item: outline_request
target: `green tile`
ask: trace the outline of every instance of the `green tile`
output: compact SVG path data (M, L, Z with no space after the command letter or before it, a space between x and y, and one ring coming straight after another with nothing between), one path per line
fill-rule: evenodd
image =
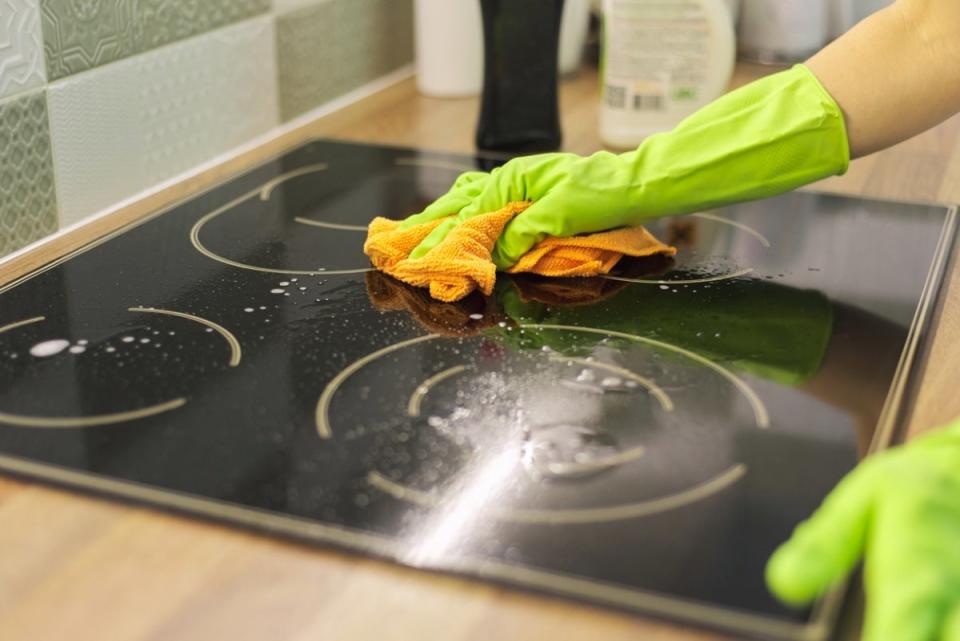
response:
M272 0L41 0L41 18L48 77L51 81L227 25L269 11Z
M45 91L36 91L0 103L0 257L57 230L57 207Z
M318 4L295 10L277 17L277 48L281 114L284 121L290 119L413 61L412 0L327 0Z

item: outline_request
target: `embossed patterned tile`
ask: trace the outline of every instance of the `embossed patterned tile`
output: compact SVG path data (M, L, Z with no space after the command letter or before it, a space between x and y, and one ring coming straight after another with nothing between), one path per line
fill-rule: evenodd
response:
M278 54L281 114L284 120L290 119L411 62L413 57L412 1L408 0L329 0L312 6L303 7L277 17Z
M45 96L43 90L25 94L0 102L0 257L57 230L57 208Z
M38 0L0 0L0 99L41 85L46 81L39 16Z
M267 15L51 84L49 91L50 115L62 224L72 223L231 149L278 125L273 20Z
M42 26L48 75L51 80L57 79L202 33L267 12L270 8L270 0L40 0L42 11Z

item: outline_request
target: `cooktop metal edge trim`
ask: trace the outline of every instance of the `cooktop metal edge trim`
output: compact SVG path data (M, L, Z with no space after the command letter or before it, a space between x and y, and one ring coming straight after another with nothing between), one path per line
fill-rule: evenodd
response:
M914 366L919 345L929 329L931 307L938 299L943 283L944 272L957 232L958 205L946 206L948 210L942 229L910 328L892 380L868 451L868 456L890 447L895 441L898 424L902 418L903 404L910 373ZM825 631L832 629L841 611L851 581L849 577L815 603L811 617L813 622L823 622Z
M799 641L822 639L838 616L847 585L840 586L815 604L810 622L803 624L788 623L769 617L740 613L670 597L666 597L520 566L508 566L488 561L468 560L456 564L458 571L502 579L517 586L558 588L547 581L560 581L558 592L573 596L584 596L596 602L635 607L657 614L677 616L688 621L751 633L772 634ZM389 540L358 532L242 507L209 499L199 499L168 490L155 489L129 482L114 481L91 473L80 472L0 454L0 470L47 480L63 485L129 498L191 514L210 517L216 520L251 525L262 531L274 531L314 541L330 543L392 559L397 559ZM930 309L941 288L943 273L957 229L957 205L867 197L819 190L804 189L799 191L842 198L942 207L948 212L908 336L869 451L873 453L889 446L893 440L902 409L909 374L930 320ZM67 261L182 205L261 169L266 165L313 142L327 141L358 145L366 143L336 138L313 138L306 142L283 149L200 190L189 194L155 211L127 223L0 286L1 294ZM397 145L376 145L396 149L472 158L480 155L437 150L425 150ZM261 186L240 196L247 198L261 191ZM41 250L42 244L25 255ZM364 540L363 544L350 543L358 539Z
M67 488L87 490L107 499L120 497L144 504L167 508L186 516L201 516L220 523L245 525L259 532L286 535L298 540L331 544L348 551L361 551L414 570L448 573L470 581L471 576L498 579L513 589L549 589L556 594L587 599L588 603L631 608L634 615L646 612L653 616L675 617L681 622L699 624L721 630L774 636L788 641L813 641L829 631L821 622L798 624L674 597L662 596L631 588L625 588L597 581L533 568L478 559L453 560L444 566L417 566L399 562L398 547L391 539L368 533L241 506L212 499L202 499L170 490L155 488L128 481L117 481L91 472L80 472L52 465L0 454L0 470L20 475L32 480L41 479Z

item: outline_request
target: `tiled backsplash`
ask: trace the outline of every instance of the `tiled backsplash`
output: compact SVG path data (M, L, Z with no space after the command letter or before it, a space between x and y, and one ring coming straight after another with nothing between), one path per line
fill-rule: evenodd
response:
M289 120L412 62L412 0L0 0L0 257L61 227L81 220L267 132Z
M57 229L57 212L47 110L42 92L33 92L18 99L0 103L0 256Z
M409 3L392 0L341 0L308 5L291 11L277 18L278 49L281 113L284 119L292 118L355 87L355 78L377 78L397 67L397 61L411 61L413 57L413 37L412 14ZM340 25L331 31L330 24ZM322 59L326 64L317 64Z

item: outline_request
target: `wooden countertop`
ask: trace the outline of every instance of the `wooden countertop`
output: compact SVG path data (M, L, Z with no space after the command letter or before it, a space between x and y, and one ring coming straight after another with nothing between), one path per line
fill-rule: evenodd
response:
M304 546L200 521L0 477L0 641L24 641L242 640L301 641L320 639L448 641L493 639L720 641L730 637L487 584L429 574L347 554ZM2 284L116 227L224 179L309 138L321 136L470 153L478 100L440 100L418 96L410 79L95 222L0 267ZM960 202L960 119L956 118L896 148L855 162L846 176L825 181L819 188L838 192L904 200ZM913 435L960 416L960 395L955 393L960 360L960 260L949 277L909 427ZM586 71L562 86L562 109L566 150L584 153L600 148L597 126L597 78ZM768 72L766 67L739 65L735 85Z

